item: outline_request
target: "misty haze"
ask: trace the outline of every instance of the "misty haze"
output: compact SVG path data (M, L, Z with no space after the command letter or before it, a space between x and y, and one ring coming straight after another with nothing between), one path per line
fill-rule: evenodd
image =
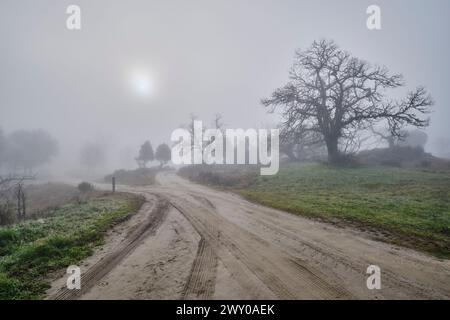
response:
M0 13L0 300L23 299L267 300L336 299L450 299L450 179L450 101L450 43L448 39L450 3L446 0L312 1L101 0L97 1L1 0ZM213 310L182 304L176 315L205 315ZM237 314L250 314L242 308Z

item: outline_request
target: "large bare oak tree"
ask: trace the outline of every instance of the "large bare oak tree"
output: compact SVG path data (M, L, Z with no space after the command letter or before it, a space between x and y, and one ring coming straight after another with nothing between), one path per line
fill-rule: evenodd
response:
M285 86L274 91L270 98L261 101L271 111L281 109L283 118L282 129L282 135L292 138L317 140L318 136L326 145L330 162L339 162L343 153L340 149L340 145L355 139L362 130L366 130L379 121L387 121L392 135L397 136L401 135L401 129L406 126L427 127L430 119L421 117L430 111L430 106L434 103L423 87L419 87L415 91L409 92L405 98L399 101L395 101L386 97L386 89L394 89L404 85L403 77L398 74L392 74L384 67L374 66L363 60L357 58L337 46L334 41L322 40L314 42L307 51L296 51L294 64L290 72L290 80Z

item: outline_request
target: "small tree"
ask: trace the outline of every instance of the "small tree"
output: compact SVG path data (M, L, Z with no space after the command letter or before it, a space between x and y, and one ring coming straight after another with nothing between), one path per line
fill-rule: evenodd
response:
M160 145L157 148L155 156L156 160L157 160L160 162L161 168L171 160L171 151L168 145L164 143Z
M82 182L78 185L78 189L81 193L85 194L84 193L92 192L94 190L94 186L91 184L87 182Z
M23 220L25 216L26 210L26 198L25 194L23 190L24 181L34 179L34 176L22 176L11 175L4 177L0 176L0 225L14 223L14 209L13 198L17 199L17 216L18 220Z
M183 125L181 126L188 130L192 137L193 135L194 137L194 122L198 120L198 116L196 114L192 113L189 116L189 123Z
M150 142L151 141L145 141L143 145L141 146L138 157L135 159L137 163L140 168L146 168L147 163L154 160L154 154L152 146Z
M189 123L182 125L182 127L186 129L190 134L192 138L195 137L195 123L198 119L198 117L196 114L192 113L191 112ZM199 144L205 143L207 142L201 141L197 141L197 144L194 140L191 146L191 149L193 153L200 148ZM205 129L203 126L202 129L202 135L205 131Z
M378 139L387 143L389 148L391 149L395 147L396 142L398 139L399 138L392 135L389 129L382 131L384 130L379 130L373 127L371 127L370 130L372 134L378 138Z
M8 200L0 202L0 226L13 224L15 220L14 217L14 212L12 203Z
M26 212L26 197L22 183L19 183L16 188L15 193L16 198L17 202L17 217L19 221L23 221L25 220Z

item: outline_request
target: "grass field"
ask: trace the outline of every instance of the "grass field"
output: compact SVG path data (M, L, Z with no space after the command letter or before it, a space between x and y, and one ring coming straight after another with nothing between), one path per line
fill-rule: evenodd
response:
M92 254L93 248L101 243L106 232L109 228L126 218L140 207L142 200L131 196L118 194L113 195L109 194L88 199L84 202L67 204L48 213L45 218L37 220L29 220L23 223L7 227L0 227L0 299L33 299L40 298L49 286L47 278L50 273L67 267L72 264L76 264L84 258Z
M276 176L258 176L251 185L244 188L233 188L234 191L253 201L272 207L309 217L318 218L329 222L349 224L378 233L381 239L398 244L428 252L440 257L450 258L450 171L429 171L422 169L408 169L381 167L341 169L318 165L305 165L293 164L282 168Z

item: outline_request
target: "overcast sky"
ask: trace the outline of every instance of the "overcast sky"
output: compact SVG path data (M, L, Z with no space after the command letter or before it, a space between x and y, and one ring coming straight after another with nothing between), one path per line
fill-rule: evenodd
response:
M314 39L333 38L341 47L368 61L385 65L392 71L404 74L408 88L425 85L436 101L428 132L432 143L437 137L448 137L450 130L447 122L450 116L450 49L448 33L450 29L450 0L335 1L265 0L144 0L140 1L98 0L0 0L0 126L7 132L20 128L43 128L59 138L63 154L75 150L85 141L104 141L123 154L149 138L154 144L169 140L171 131L187 120L190 113L194 112L209 123L216 112L222 113L227 126L247 128L275 123L258 101L286 82L295 49L307 47ZM366 27L366 7L371 4L380 5L382 12L382 31L369 31ZM66 9L71 3L81 6L82 30L70 32L66 27ZM151 85L149 92L142 92L140 85Z

